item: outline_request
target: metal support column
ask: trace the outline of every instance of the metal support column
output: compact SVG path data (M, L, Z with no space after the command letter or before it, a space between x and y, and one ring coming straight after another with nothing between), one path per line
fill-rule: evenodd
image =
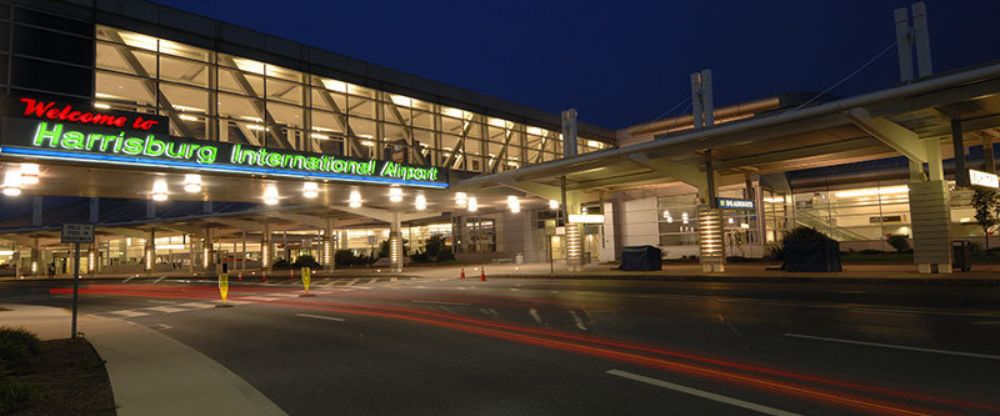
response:
M148 232L144 248L143 270L148 273L153 271L154 267L155 259L155 227Z
M335 267L336 240L337 241L335 229L336 223L335 219L329 218L326 222L326 226L323 237L322 254L322 259L321 259L324 269L328 271L333 271Z
M391 267L394 272L401 272L403 268L403 251L401 233L401 226L400 213L396 211L393 213L392 220L390 224L389 247L389 254Z

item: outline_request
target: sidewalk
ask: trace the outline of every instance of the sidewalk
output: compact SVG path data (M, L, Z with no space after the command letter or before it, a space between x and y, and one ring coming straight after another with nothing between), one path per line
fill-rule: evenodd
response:
M118 408L118 415L189 415L200 414L223 415L283 415L287 414L241 378L208 357L173 339L154 330L122 320L80 315L79 329L91 343L105 362ZM70 313L62 308L22 305L0 304L0 325L23 326L45 339L67 338L70 334Z

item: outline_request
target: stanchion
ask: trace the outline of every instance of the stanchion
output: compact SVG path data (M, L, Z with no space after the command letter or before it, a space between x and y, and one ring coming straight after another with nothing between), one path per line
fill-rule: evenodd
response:
M485 266L483 266L480 268L481 272L480 277L480 281L484 282L488 280L487 279L485 272Z
M464 269L462 266L460 276L460 280L465 280L466 276Z
M215 307L231 307L234 305L228 304L228 291L229 287L228 280L229 278L228 273L223 273L218 276L218 285L221 299L223 303L215 305Z
M242 270L238 272L237 281L241 282L243 281Z
M267 283L267 272L266 270L262 270L261 275L261 282L263 283Z
M301 297L315 297L315 295L310 293L309 292L311 277L311 269L308 267L303 267L301 270L301 276L304 289L304 293L299 295Z

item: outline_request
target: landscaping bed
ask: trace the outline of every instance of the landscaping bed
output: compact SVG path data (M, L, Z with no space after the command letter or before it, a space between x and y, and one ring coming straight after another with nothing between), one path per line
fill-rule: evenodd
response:
M30 338L23 341L25 332L11 336L11 331L17 331L3 328L0 332L0 408L0 414L19 416L64 415L116 415L116 407L109 379L103 362L89 342L83 338L42 341Z

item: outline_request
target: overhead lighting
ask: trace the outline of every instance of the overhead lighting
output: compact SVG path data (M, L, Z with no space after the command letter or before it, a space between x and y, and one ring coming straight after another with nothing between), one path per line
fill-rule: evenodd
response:
M467 198L467 210L470 212L476 212L478 209L478 202L476 197L472 196Z
M305 198L312 199L318 197L319 188L317 182L305 182L303 185L303 195Z
M906 185L901 185L897 186L891 186L876 188L866 188L834 192L835 197L840 198L847 198L866 197L880 195L900 194L908 192L910 188Z
M101 109L109 109L112 107L108 104L104 103L95 103L92 105L96 108Z
M324 140L328 140L330 138L328 135L320 133L312 133L311 132L310 137L314 139Z
M198 121L200 120L196 117L191 115L184 114L182 114L178 116L181 120L188 121Z
M8 169L5 173L2 188L2 193L7 196L17 196L21 194L22 180L20 169Z
M360 208L362 205L361 195L359 191L355 190L352 190L349 197L349 206L352 208Z
M468 201L468 197L467 193L463 192L456 192L455 195L455 201L456 205L461 206L466 206L466 205Z
M267 205L277 205L279 202L279 193L277 187L274 185L268 185L265 189L263 197L263 202Z
M331 79L327 79L323 78L321 81L324 87L330 90L343 93L347 92L347 83L340 81Z
M685 211L686 212L682 212L682 223L686 225L690 224L689 223L689 216L687 212Z
M197 174L186 174L184 178L184 188L185 192L190 193L196 193L201 192L202 188L202 180L201 175Z
M402 189L398 186L392 186L389 190L389 197L390 201L394 203L400 203L403 199L403 193Z
M425 210L427 206L427 200L424 194L417 194L415 198L415 206L416 210L421 211Z
M156 179L153 184L151 195L151 199L158 202L162 202L168 200L168 185L165 179Z
M20 172L22 184L29 186L39 184L40 167L38 164L32 163L20 163Z
M548 200L548 205L549 209L554 210L559 209L560 205L560 202L556 200L552 199Z
M507 195L507 203L509 210L510 208L511 213L515 213L515 214L520 212L520 204L519 200L516 196L512 195Z

